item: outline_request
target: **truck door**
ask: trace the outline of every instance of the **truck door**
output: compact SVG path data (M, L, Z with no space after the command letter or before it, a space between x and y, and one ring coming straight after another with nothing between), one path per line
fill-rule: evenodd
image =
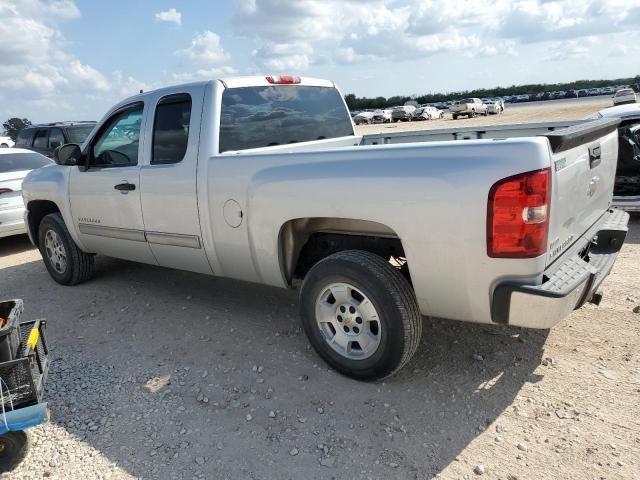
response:
M145 139L144 160L140 174L142 210L145 224L146 238L159 265L202 273L212 273L203 247L198 212L196 178L200 132L200 123L203 106L204 88L195 86L170 95L159 93L157 97L151 97L149 102L152 112L149 117L151 135Z
M117 110L104 124L89 144L86 151L88 166L85 172L73 167L70 175L70 195L71 211L81 242L88 251L141 262L156 263L145 237L141 207L139 186L140 168L139 160L143 147L145 108L143 102L136 102Z

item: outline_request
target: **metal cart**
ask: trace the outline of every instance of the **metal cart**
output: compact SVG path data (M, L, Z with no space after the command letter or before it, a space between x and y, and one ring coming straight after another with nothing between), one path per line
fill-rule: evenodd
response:
M19 322L23 309L23 302L19 300L0 301L0 473L12 470L23 460L28 450L28 438L24 430L35 426L47 421L49 416L47 404L42 401L43 393L48 371L48 350L46 338L46 320Z

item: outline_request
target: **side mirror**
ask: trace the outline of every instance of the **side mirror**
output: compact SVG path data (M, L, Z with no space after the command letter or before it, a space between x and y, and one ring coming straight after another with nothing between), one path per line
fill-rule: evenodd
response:
M54 150L54 160L58 165L67 166L73 166L80 165L82 157L82 152L78 144L66 144Z

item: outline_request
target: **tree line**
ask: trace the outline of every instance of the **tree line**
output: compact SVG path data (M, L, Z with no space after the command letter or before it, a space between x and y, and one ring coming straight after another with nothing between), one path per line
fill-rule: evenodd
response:
M350 110L357 110L390 107L404 104L408 101L413 100L420 104L446 101L469 97L489 97L525 94L533 94L550 91L563 91L605 87L618 84L623 85L636 84L640 83L640 74L634 77L605 80L579 80L567 83L514 85L507 87L498 87L486 89L478 89L446 93L430 93L421 95L403 96L394 96L387 98L381 96L373 98L359 97L352 93L346 95L345 100Z

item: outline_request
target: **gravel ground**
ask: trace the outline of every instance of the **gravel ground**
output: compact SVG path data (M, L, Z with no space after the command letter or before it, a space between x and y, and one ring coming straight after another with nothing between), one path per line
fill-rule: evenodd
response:
M506 479L635 478L640 468L640 359L640 315L632 310L640 305L640 217L632 220L630 237L604 287L605 298L599 307L586 306L551 331L535 331L426 319L422 346L408 367L384 383L358 383L328 370L311 349L298 324L295 292L98 257L96 279L79 287L63 287L53 283L25 236L0 240L0 298L22 297L25 301L25 318L47 317L52 363L46 396L53 410L51 423L31 430L32 448L24 464L3 478L161 478L345 478L452 479L481 477Z

